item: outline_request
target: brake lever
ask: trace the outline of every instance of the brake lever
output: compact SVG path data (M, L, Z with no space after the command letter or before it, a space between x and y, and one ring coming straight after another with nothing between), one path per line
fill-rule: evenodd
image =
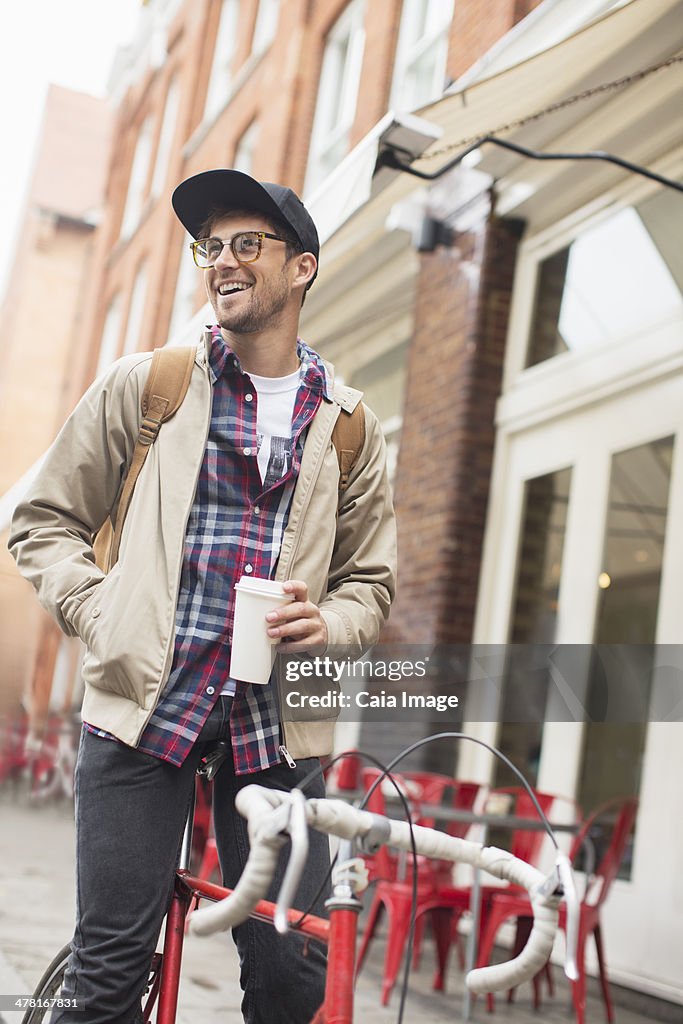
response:
M289 793L288 810L289 812L285 828L291 839L291 850L284 876L278 895L274 917L274 925L279 934L286 934L289 929L288 911L292 904L307 860L309 845L306 815L306 798L301 790L295 789Z
M566 905L566 947L564 971L568 979L572 981L578 981L579 975L576 957L578 940L580 913L580 905L569 858L564 853L558 852L556 866Z
M538 888L537 892L545 899L560 898L564 900L566 907L566 948L564 966L565 974L570 981L578 981L579 975L576 958L578 939L580 908L570 861L564 853L558 850L556 858L555 867L551 873Z

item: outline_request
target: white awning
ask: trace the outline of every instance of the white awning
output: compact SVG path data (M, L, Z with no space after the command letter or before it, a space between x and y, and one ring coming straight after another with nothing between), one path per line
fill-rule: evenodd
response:
M476 82L468 75L444 97L416 113L442 130L441 138L413 166L432 173L478 137L493 133L533 148L550 148L549 141L561 139L574 129L579 136L591 116L595 125L592 134L604 139L618 131L621 121L633 119L638 137L623 141L626 148L633 141L636 159L651 157L641 151L651 135L638 124L638 110L656 109L666 132L659 151L664 152L683 137L683 104L679 101L683 84L683 64L676 64L641 81L630 77L678 52L683 46L683 0L631 0L620 5L549 48L490 76L483 61ZM359 264L371 268L386 235L386 220L394 204L428 184L401 172L385 188L345 221L323 246L319 278L305 306L306 322L317 321L329 301L347 287L347 277L354 278ZM520 165L521 157L485 147L479 167L499 180ZM595 190L625 173L617 168L584 164L579 172L574 164L567 173L583 174ZM559 173L559 164L538 165L526 160L523 174L548 178ZM563 105L572 97L617 79L626 79L622 85ZM543 195L548 217L558 216L557 197ZM574 139L577 149L609 148L587 140ZM516 38L515 53L524 53L522 39ZM551 106L556 108L537 118L533 117ZM607 112L600 124L600 111ZM628 151L616 154L629 158Z

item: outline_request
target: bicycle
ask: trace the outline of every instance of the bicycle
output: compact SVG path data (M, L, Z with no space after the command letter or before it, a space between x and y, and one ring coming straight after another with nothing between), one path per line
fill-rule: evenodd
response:
M564 899L567 911L565 974L574 981L578 976L575 957L579 910L571 869L567 856L558 853L554 870L547 876L503 850L450 836L446 833L373 814L338 799L307 799L299 788L288 793L251 785L238 792L236 806L248 822L251 851L239 882L233 891L192 876L188 869L191 847L192 810L189 815L166 926L163 951L154 954L142 1006L142 1020L148 1024L157 1005L156 1024L175 1023L185 925L196 935L206 935L233 927L250 917L271 922L280 934L292 929L328 945L328 962L325 1001L310 1024L353 1024L353 988L358 917L362 906L359 895L367 885L367 870L353 848L357 841L360 852L371 854L385 844L418 855L468 864L528 890L535 919L525 948L511 961L471 970L465 981L475 995L512 988L533 977L548 962L557 929L559 903ZM333 890L327 905L329 920L289 908L308 856L308 826L341 839L337 865L332 874ZM21 1024L41 1024L60 988L70 950L68 945L59 952L39 982ZM276 904L262 899L272 877L280 848L290 839L292 850ZM214 905L197 909L201 898Z

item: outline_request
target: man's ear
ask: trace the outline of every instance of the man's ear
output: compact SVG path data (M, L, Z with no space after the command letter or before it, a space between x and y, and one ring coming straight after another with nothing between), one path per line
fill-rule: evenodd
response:
M296 274L293 283L295 285L302 285L306 286L313 277L317 268L317 259L312 253L306 252L296 256L295 258L297 265Z

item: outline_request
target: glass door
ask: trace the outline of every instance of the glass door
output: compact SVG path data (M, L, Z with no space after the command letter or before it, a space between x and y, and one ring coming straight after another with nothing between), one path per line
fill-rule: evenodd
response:
M576 799L586 813L614 795L637 795L639 808L633 843L610 894L603 921L612 979L677 999L683 996L679 965L671 951L683 942L683 927L670 894L679 890L683 839L672 823L683 821L683 738L681 721L654 720L647 708L653 645L680 645L683 593L683 366L602 399L554 412L526 427L499 427L474 641L506 650L504 681L495 722L467 706L465 730L500 744L542 790ZM529 644L555 645L554 664L562 670L589 721L569 721L554 715L549 674L530 673L516 647ZM490 757L464 745L458 768L461 776L506 784L509 778L496 770ZM634 679L641 713L616 715L610 701L631 699ZM636 941L633 921L649 923L647 944ZM521 694L525 702L525 721L514 721ZM605 686L605 678L620 679L621 689Z

